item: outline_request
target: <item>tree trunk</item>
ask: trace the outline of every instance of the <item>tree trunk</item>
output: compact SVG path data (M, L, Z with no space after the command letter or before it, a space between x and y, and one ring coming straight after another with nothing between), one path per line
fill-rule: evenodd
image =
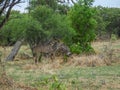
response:
M13 61L19 50L24 40L18 40L15 44L9 55L7 56L6 61Z

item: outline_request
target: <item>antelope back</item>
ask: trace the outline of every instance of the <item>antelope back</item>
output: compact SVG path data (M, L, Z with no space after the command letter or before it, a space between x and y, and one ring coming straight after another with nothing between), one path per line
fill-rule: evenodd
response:
M52 45L38 45L34 47L33 50L35 53L49 53L53 51L52 47L50 46Z
M60 55L67 55L67 56L71 55L71 53L69 47L67 46L63 43L59 43L57 46L56 52Z

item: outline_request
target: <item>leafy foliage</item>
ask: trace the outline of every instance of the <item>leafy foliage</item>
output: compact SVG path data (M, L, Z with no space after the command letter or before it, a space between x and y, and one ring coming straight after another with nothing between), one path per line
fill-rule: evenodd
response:
M0 33L1 38L1 42L4 46L4 44L7 45L9 44L10 45L14 44L18 39L24 38L24 31L26 30L27 22L28 24L27 20L28 20L27 16L23 14L23 15L17 12L13 11L11 14L11 16L8 22L2 29Z
M41 6L46 6L51 9L55 12L62 14L67 14L68 9L69 11L69 6L66 4L70 1L69 0L65 1L66 0L62 1L64 0L30 0L29 4L31 5L28 7L28 9L30 12L34 10L36 7Z
M55 13L54 11L46 6L40 6L36 8L35 9L32 13L31 11L31 16L37 21L38 21L41 26L41 27L43 31L46 35L46 40L54 38L61 39L68 43L68 41L69 41L71 40L74 33L73 29L69 26L69 22L67 20L66 16ZM68 36L71 35L71 37Z
M75 46L80 46L77 48L81 49L80 48L82 49L80 50L79 51L79 52L83 51L81 52L90 52L92 48L91 46L91 42L95 39L95 33L94 28L95 30L96 20L94 19L95 13L95 11L91 6L92 1L90 0L85 1L87 0L79 0L79 2L74 5L74 6L69 13L70 21L71 19L71 24L74 29L76 32L76 34L74 38L73 37L73 42L77 45ZM77 52L78 54L78 50Z
M28 8L30 11L33 10L38 6L44 6L45 5L54 10L56 10L58 2L57 4L57 0L30 0L29 4L30 2L30 6Z
M44 37L48 36L43 32L43 30L40 25L39 22L38 22L35 20L31 19L31 21L30 19L27 27L26 26L25 37L27 41L30 45L35 45L39 43L43 43L44 42L46 38Z
M108 8L99 6L97 7L96 8L97 12L98 12L96 16L95 15L95 20L96 18L98 25L97 23L96 33L98 37L98 38L102 39L100 38L106 35L110 40L112 34L117 34L115 35L120 36L119 32L120 32L119 22L120 24L119 20L120 22L120 16L119 12L120 14L120 9L118 8ZM103 39L105 39L104 37Z

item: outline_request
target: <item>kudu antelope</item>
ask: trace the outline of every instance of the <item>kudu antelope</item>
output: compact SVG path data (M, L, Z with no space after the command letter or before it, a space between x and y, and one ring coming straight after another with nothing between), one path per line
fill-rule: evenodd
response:
M55 57L56 56L60 56L61 55L65 57L68 57L71 53L68 47L64 44L57 41L51 41L50 43L42 44L35 46L32 48L34 58L35 62L35 63L39 63L37 62L40 61L42 56L51 58L52 62L53 60Z
M53 56L54 48L51 46L54 46L50 43L51 44L41 44L33 47L32 49L33 55L35 62L35 63L39 63L37 62L41 61L42 56L48 57L52 58L50 59L53 60Z

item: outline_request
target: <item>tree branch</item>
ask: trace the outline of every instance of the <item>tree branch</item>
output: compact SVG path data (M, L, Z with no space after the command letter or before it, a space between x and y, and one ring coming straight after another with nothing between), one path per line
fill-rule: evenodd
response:
M0 25L0 29L1 29L8 19L10 15L11 10L13 7L14 6L19 3L20 3L21 0L17 0L16 2L16 0L12 0L11 3L9 1L11 0L6 0L6 1L2 9L1 8L0 16L1 16L5 8L8 8L8 9L4 18L1 22ZM8 2L9 2L9 3L8 4ZM8 6L9 7L7 7L7 6Z
M0 16L1 16L6 7L8 0L6 0L5 3L3 2L1 3L4 3L3 7L0 9Z

